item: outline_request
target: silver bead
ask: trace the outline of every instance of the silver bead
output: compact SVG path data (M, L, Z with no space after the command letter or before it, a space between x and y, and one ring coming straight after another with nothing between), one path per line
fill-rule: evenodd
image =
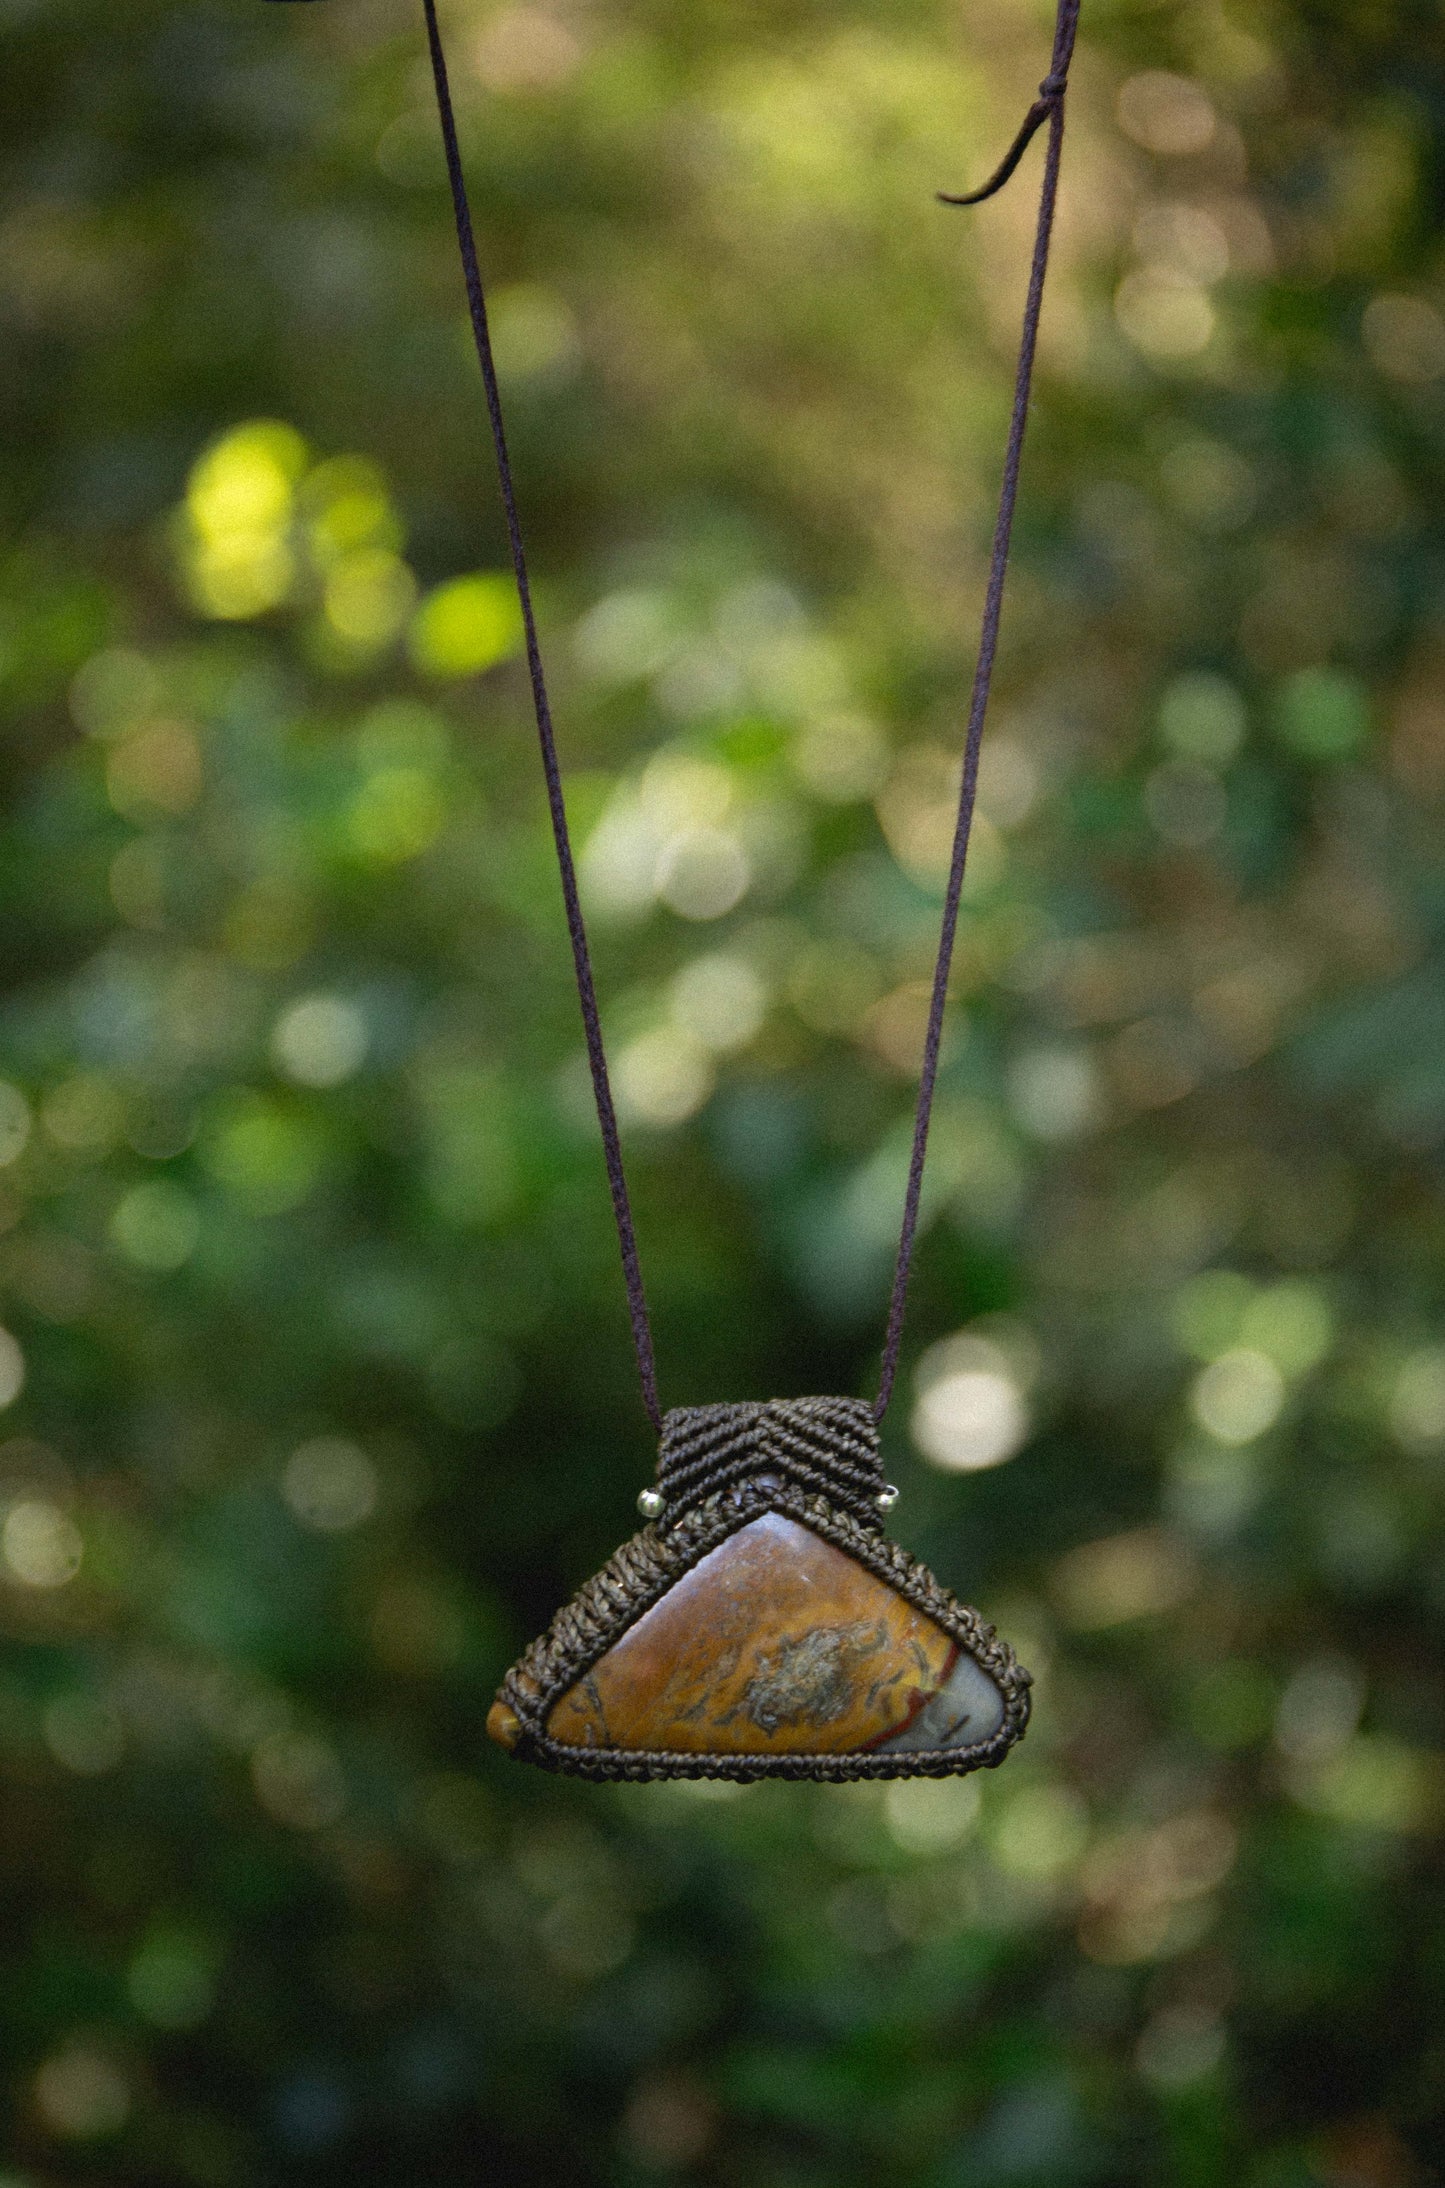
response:
M654 1488L646 1488L639 1493L637 1500L637 1508L643 1519L654 1520L661 1516L665 1508L665 1500L661 1492Z
M900 1492L894 1484L885 1484L882 1490L876 1495L875 1502L877 1509L885 1515L891 1512L899 1500Z

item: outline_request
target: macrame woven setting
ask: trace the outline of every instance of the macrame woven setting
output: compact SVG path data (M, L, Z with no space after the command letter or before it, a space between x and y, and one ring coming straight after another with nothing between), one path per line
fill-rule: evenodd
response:
M998 1764L1027 1727L1030 1679L995 1630L882 1531L875 1504L882 1476L870 1408L857 1399L825 1398L673 1410L667 1417L657 1479L669 1510L632 1537L580 1591L506 1676L487 1727L518 1759L601 1780L672 1777L853 1779L957 1774ZM688 1599L689 1587L706 1593L722 1558L742 1564L741 1586L712 1609ZM648 1626L664 1625L650 1648Z
M666 1504L657 1525L665 1532L689 1509L746 1478L765 1475L790 1482L803 1491L819 1493L869 1528L882 1527L877 1500L884 1487L877 1429L870 1404L851 1398L816 1397L672 1409L665 1416L656 1485Z

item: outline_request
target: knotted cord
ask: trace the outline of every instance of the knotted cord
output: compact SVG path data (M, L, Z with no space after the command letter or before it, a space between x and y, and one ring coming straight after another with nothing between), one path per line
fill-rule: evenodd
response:
M987 183L967 195L938 194L950 206L975 206L1000 191L1016 170L1036 132L1047 122L1048 138L1032 265L1023 318L1012 410L965 741L961 787L923 1057L900 1239L893 1281L874 1421L882 1420L896 1379L963 880L976 798L979 753L993 674L1060 171L1068 77L1081 0L1059 0L1051 68L1008 151ZM632 1331L645 1407L655 1430L663 1428L653 1343L566 812L557 751L497 380L485 301L435 1L422 2L470 318L481 372L511 555L523 622L528 669L592 1083L620 1247Z

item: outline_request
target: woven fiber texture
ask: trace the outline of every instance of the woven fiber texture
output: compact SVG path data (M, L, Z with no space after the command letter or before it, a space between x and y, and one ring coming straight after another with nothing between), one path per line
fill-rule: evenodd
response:
M631 1538L579 1592L507 1675L498 1694L523 1727L514 1756L551 1770L601 1780L642 1780L683 1777L749 1781L765 1777L838 1781L915 1776L951 1776L997 1765L1024 1732L1029 1716L1030 1677L995 1630L976 1611L958 1602L923 1565L878 1530L793 1484L746 1479L689 1508L667 1533L652 1524ZM856 1560L934 1620L995 1679L1005 1699L1005 1718L997 1733L973 1747L907 1752L732 1754L575 1748L550 1738L546 1723L552 1705L671 1586L727 1537L767 1510L794 1518Z
M666 1504L658 1526L665 1532L675 1526L686 1511L744 1480L765 1475L823 1497L874 1530L881 1526L877 1497L884 1486L876 1425L868 1402L840 1396L804 1398L672 1409L664 1419L656 1485Z

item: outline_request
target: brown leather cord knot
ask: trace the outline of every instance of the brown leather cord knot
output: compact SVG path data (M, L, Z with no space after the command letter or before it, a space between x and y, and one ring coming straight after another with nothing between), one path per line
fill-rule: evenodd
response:
M939 202L954 206L970 206L984 202L1002 189L1013 175L1038 129L1062 108L1075 41L1080 0L1061 0L1050 72L1040 83L1037 98L1029 109L1012 144L987 182L972 192L961 194L937 192Z

